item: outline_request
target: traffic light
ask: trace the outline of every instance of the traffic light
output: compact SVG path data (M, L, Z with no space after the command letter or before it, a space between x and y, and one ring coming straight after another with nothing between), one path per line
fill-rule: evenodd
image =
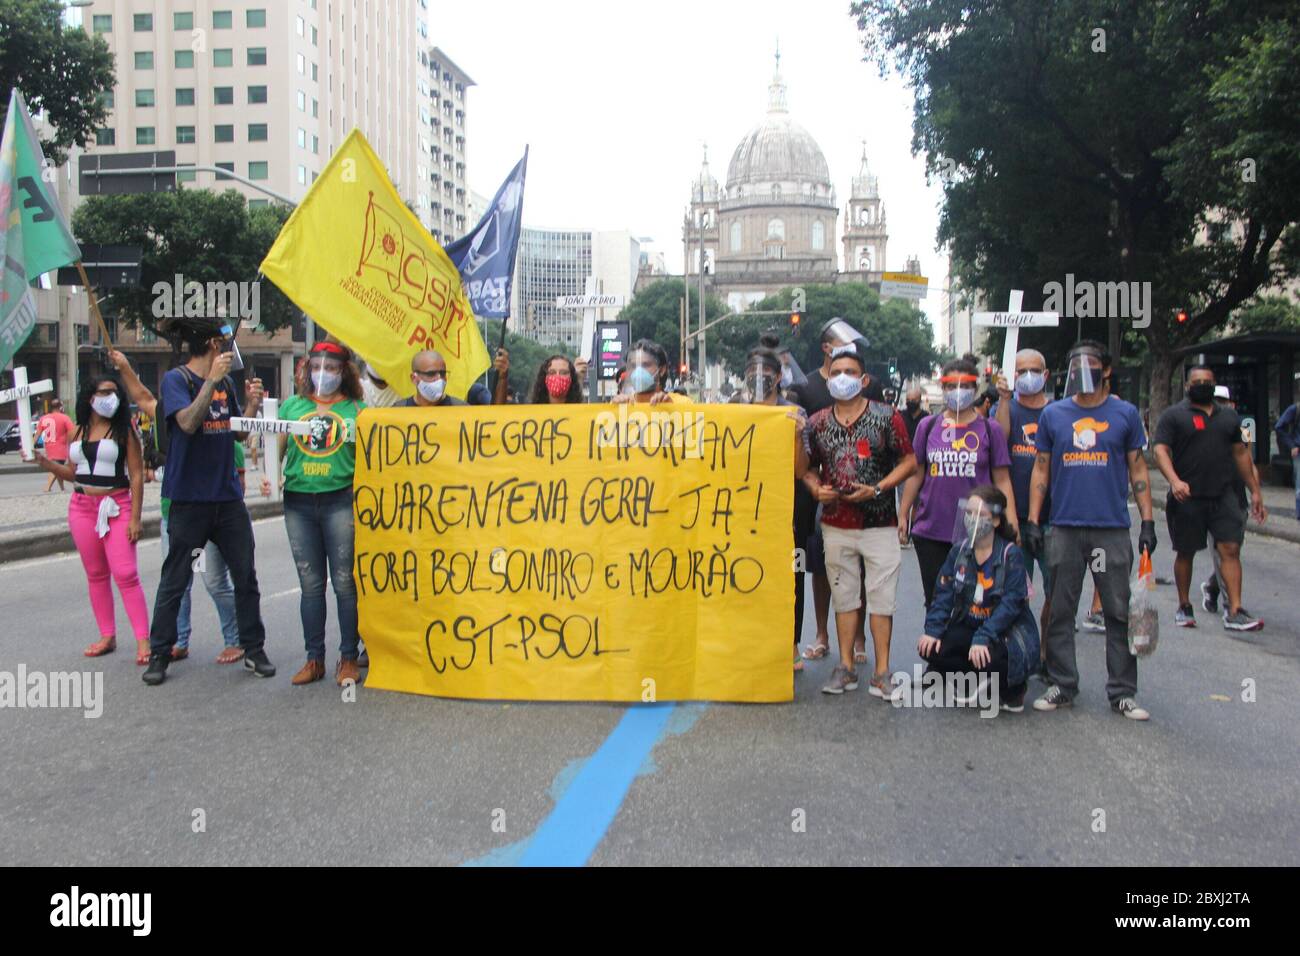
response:
M1182 324L1188 322L1188 314L1186 310L1180 309L1177 313L1176 319L1177 323Z
M679 367L679 373L683 378L688 374L688 363L682 362Z
M800 330L802 315L798 312L792 312L790 315L790 331L792 335L798 335Z

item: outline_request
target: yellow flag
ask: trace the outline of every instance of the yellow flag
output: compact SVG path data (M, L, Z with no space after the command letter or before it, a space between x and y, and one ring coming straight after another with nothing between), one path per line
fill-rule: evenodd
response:
M412 355L427 348L440 352L448 366L447 393L463 399L472 383L490 366L490 358L455 266L398 195L379 160L360 131L353 129L286 223L261 265L261 270L305 313L363 357L403 396L415 394L409 371Z

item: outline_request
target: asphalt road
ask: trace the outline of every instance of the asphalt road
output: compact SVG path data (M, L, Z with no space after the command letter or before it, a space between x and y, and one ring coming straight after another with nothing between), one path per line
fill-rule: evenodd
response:
M105 710L97 720L72 710L0 709L0 862L11 864L483 864L569 861L578 843L555 822L562 812L589 828L592 864L1300 864L1300 740L1295 705L1300 649L1294 594L1300 589L1300 547L1276 540L1251 537L1246 548L1247 606L1268 622L1261 633L1231 636L1203 614L1198 631L1174 630L1172 587L1159 588L1163 629L1159 651L1141 666L1139 697L1154 717L1144 725L1113 715L1106 704L1101 636L1078 634L1083 691L1073 711L980 718L974 710L893 708L861 691L836 699L818 693L832 663L819 661L796 678L796 701L787 705L678 704L638 752L626 706L464 702L362 690L350 704L331 680L296 689L288 681L303 659L294 569L280 519L257 523L258 564L270 654L280 673L268 681L213 662L219 647L215 615L206 594L196 593L193 651L160 689L143 687L127 640L115 655L89 662L80 652L96 636L76 555L0 566L0 671L103 670ZM910 550L904 563L893 667L911 669L921 621L919 576ZM158 542L141 544L142 575L150 602L157 583ZM620 758L640 763L625 797L610 766ZM1161 520L1157 572L1169 575L1171 556ZM1241 700L1246 680L1254 681L1256 702ZM331 670L338 637L330 626Z

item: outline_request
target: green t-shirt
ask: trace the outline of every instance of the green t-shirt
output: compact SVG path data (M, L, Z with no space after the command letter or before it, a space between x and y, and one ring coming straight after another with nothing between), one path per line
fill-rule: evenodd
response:
M300 493L326 493L350 487L353 480L355 461L355 443L347 441L348 434L355 429L355 419L365 404L359 401L343 399L334 403L324 412L318 411L316 400L294 396L285 401L280 410L281 420L312 421L313 432L308 436L289 435L284 469L285 490Z

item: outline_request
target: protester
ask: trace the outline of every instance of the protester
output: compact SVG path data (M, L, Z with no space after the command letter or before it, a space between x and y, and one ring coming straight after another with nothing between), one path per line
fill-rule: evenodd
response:
M996 389L990 388L980 394L976 400L974 407L977 413L983 417L988 418L992 408L998 400L999 395Z
M1295 403L1285 409L1275 424L1274 429L1278 437L1279 449L1284 454L1288 454L1292 460L1292 476L1296 499L1295 517L1300 521L1300 413Z
M403 403L402 396L367 362L364 367L360 380L363 393L363 401L366 407L376 408L397 406Z
M908 390L905 396L905 411L903 417L910 441L914 440L916 429L920 422L926 417L927 413L922 407L923 393L919 387L914 386Z
M1046 552L1052 589L1046 660L1050 686L1034 704L1036 710L1051 711L1072 705L1079 683L1075 651L1074 622L1084 576L1090 569L1101 597L1106 626L1107 694L1113 710L1133 720L1147 720L1150 714L1137 704L1137 660L1128 649L1128 619L1133 552L1129 534L1128 490L1131 485L1142 520L1137 548L1152 555L1156 544L1148 470L1142 453L1146 439L1136 407L1109 394L1113 360L1101 344L1083 339L1070 351L1064 398L1049 405L1040 416L1036 439L1038 453L1032 477L1028 518L1023 530L1026 549L1036 557ZM1042 518L1049 517L1051 541L1045 541ZM1045 516L1044 505L1050 495L1051 512Z
M782 363L791 371L791 384L787 387L791 399L801 406L809 418L818 412L833 405L835 401L828 389L832 351L845 346L856 346L865 362L868 343L864 335L843 318L833 317L822 325L819 341L823 357L822 365L804 377L792 357ZM811 573L816 633L814 644L803 652L804 659L813 660L826 656L829 650L829 619L831 600L831 590L827 575L820 521L814 520L812 534L806 543L807 571ZM856 640L855 663L867 662L864 635Z
M151 657L143 679L147 685L163 683L177 637L177 617L181 601L193 578L192 558L212 540L228 566L236 596L236 612L244 666L259 677L273 677L276 670L264 651L265 631L260 612L260 596L254 563L254 540L251 522L236 475L234 445L245 436L231 431L230 419L242 415L233 380L229 377L233 356L233 334L212 321L186 319L182 331L190 356L186 365L170 370L163 376L160 418L167 420L168 445L162 492L171 502L168 521L169 544L155 602L151 633ZM261 380L252 377L247 383L247 414L254 417L262 398Z
M1029 580L1023 555L1006 518L1008 503L998 488L987 484L974 487L960 509L961 539L953 546L938 576L934 598L926 617L924 634L918 641L918 654L929 663L929 670L942 675L968 671L997 675L1000 710L1022 713L1029 674L1039 666L1039 630L1028 601Z
M1207 612L1219 614L1219 598L1227 589L1223 578L1218 548L1211 548L1214 570L1210 577L1200 585L1203 607ZM1243 417L1241 430L1242 442L1246 447L1255 479L1259 481L1258 469L1255 464L1255 446L1253 430L1248 428ZM1215 385L1214 399L1235 411L1238 407L1227 386ZM1245 484L1240 481L1238 476L1234 476L1234 489L1239 507L1245 512L1249 510ZM1242 567L1244 578L1244 563ZM1244 593L1244 581L1242 587Z
M216 610L223 638L223 648L216 659L219 664L232 664L242 660L244 651L240 648L234 589L228 567L215 544L209 541L202 552L203 558L196 567ZM155 445L152 458L165 477L165 457L156 446L159 436L157 400L138 378L125 355L119 351L110 349L107 356L121 375L130 399L140 410L154 421L151 438ZM172 649L172 660L187 658L192 632L191 588L187 587L180 602L177 618L177 640ZM164 495L160 498L161 513L160 542L162 559L167 557L170 539L168 524L171 500ZM241 446L237 443L235 449L236 475L240 474ZM146 452L146 462L152 457Z
M868 611L876 660L869 693L887 700L894 694L889 682L889 649L901 556L897 534L898 517L893 490L917 468L901 414L892 406L863 397L865 371L862 353L852 344L833 349L828 390L836 403L812 415L808 422L809 468L803 479L822 508L821 522L826 564L835 614L840 661L822 692L840 695L859 686L854 646L863 629L863 614ZM863 579L860 560L865 567L866 609L863 605Z
M899 539L904 544L910 538L915 548L927 609L931 605L936 578L950 551L958 501L967 497L975 486L993 483L1013 505L1006 516L1013 532L1019 527L1014 518L1014 494L1009 475L1010 459L1007 438L997 422L982 417L974 410L975 386L978 379L974 357L968 356L945 363L940 377L946 408L922 421L916 429L914 446L918 467L906 483L900 504Z
M446 362L439 352L432 350L425 350L415 354L411 361L411 379L416 388L416 394L410 398L397 402L398 407L466 406L467 402L446 394L447 374Z
M563 354L558 353L550 356L540 364L532 387L529 400L531 404L580 404L585 401L583 390L583 374L578 371L573 361Z
M1245 536L1246 510L1238 499L1237 484L1250 488L1253 517L1261 523L1267 519L1261 489L1241 432L1241 420L1234 409L1214 402L1214 372L1206 366L1195 366L1188 373L1185 399L1163 411L1157 423L1153 444L1156 464L1170 485L1165 510L1175 554L1174 573L1178 597L1175 626L1196 627L1190 595L1194 555L1207 547L1207 533L1213 537L1227 596L1222 619L1225 630L1255 631L1264 625L1242 607L1240 548Z
M37 464L52 475L74 485L68 508L69 528L86 573L91 606L101 637L87 648L84 656L99 657L116 649L115 611L110 578L115 582L137 642L137 665L149 663L149 616L138 574L136 546L140 536L144 478L142 448L130 422L129 403L124 400L124 387L116 374L100 373L85 376L75 409L79 425L73 430L65 463L53 461L47 450L35 452Z
M1002 375L997 380L999 399L990 414L1007 437L1010 457L1010 476L1014 495L1017 521L1022 527L1027 519L1030 481L1037 452L1035 442L1039 419L1048 402L1045 392L1047 365L1043 354L1033 349L1022 349L1015 355L1014 382L1009 384ZM1051 587L1045 557L1026 556L1027 583L1032 585L1034 566L1038 566L1045 600L1040 613L1041 628L1045 633L1050 614ZM1042 512L1050 515L1050 504L1045 501Z
M36 429L43 442L45 456L53 463L64 465L68 464L69 446L69 436L75 427L73 421L65 414L62 400L56 398L51 402L50 411L40 417L37 422ZM56 480L61 491L65 490L64 482L52 471L45 489L47 493L51 491Z
M760 339L760 345L750 350L746 361L744 393L750 403L789 407L789 418L796 422L793 519L794 549L802 549L810 532L816 505L802 478L808 468L808 456L803 434L808 421L801 407L782 396L780 383L783 365L776 348L778 341L775 336L764 335ZM802 561L794 560L795 572L794 671L802 671L803 663L799 648L803 625L805 581Z
M640 339L629 347L624 357L624 370L626 374L618 394L611 400L615 403L642 403L655 404L680 401L681 397L665 389L670 367L666 349L649 339Z
M329 340L316 343L309 356L308 375L296 394L284 402L278 413L282 420L309 423L309 435L278 435L283 472L285 526L301 586L300 613L308 661L290 681L295 687L312 683L325 677L326 581L328 577L334 592L340 636L339 661L335 672L336 684L360 681L357 593L353 574L354 534L352 481L354 476L356 419L363 407L361 381L348 349ZM266 478L264 491L269 492L270 477Z

